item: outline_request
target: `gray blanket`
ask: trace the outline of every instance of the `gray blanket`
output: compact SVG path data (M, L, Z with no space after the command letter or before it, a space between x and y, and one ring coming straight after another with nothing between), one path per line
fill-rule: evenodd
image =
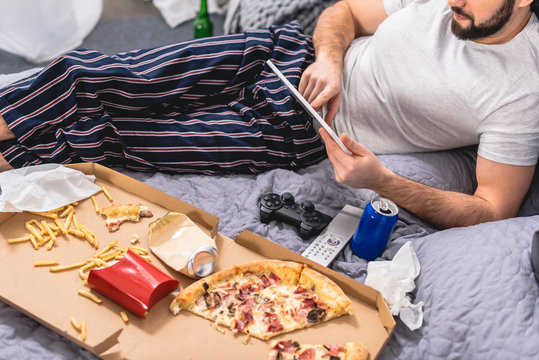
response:
M533 278L530 261L530 248L532 235L539 226L539 216L527 216L469 227L439 231L401 209L400 219L382 259L390 259L406 241L411 240L422 267L412 302L424 301L424 324L420 329L412 332L397 319L395 331L380 358L388 359L537 359L539 355L539 289ZM352 189L336 182L328 160L297 172L275 170L256 176L216 176L151 174L126 172L126 174L212 213L220 218L220 232L232 238L246 228L297 252L303 251L308 246L290 226L275 222L266 225L259 222L257 201L260 195L269 191L280 193L288 191L294 194L299 201L311 199L321 211L333 216L346 204L363 207L374 195L370 190ZM0 359L92 359L94 356L4 304L0 303ZM438 153L382 156L381 160L396 172L421 182L445 189L471 193L475 186L474 175L474 148ZM348 246L331 267L363 283L366 275L367 262L354 255ZM521 211L522 215L537 214L535 189L539 188L536 179Z

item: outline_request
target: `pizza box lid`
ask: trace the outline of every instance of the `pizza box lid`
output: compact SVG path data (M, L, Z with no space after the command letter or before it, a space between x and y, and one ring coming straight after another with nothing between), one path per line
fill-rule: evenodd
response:
M44 247L36 251L29 243L8 244L7 239L26 235L25 222L39 216L26 213L0 213L0 252L3 256L0 262L0 271L11 276L0 276L0 300L6 303L100 357L104 359L146 359L150 358L215 359L266 359L270 342L247 337L224 328L217 330L211 322L185 311L175 316L167 309L177 292L170 294L151 309L146 320L128 312L129 322L124 324L119 314L126 309L103 297L100 305L76 293L80 289L90 290L83 284L77 270L52 273L45 267L33 267L34 261L59 260L62 266L90 258L96 251L86 242L74 237L59 237L57 245L48 252ZM132 233L139 236L139 247L148 248L147 228L150 222L168 211L183 212L215 239L219 253L216 271L233 265L266 258L303 262L337 282L353 301L355 313L306 329L278 336L271 340L290 339L311 343L359 341L368 346L371 360L378 357L392 333L395 323L384 300L376 290L318 264L251 232L244 231L233 240L218 233L218 218L181 200L106 167L91 163L68 165L96 178L96 184L105 186L112 195L116 204L140 203L147 206L154 214L153 218L144 218L138 223L123 223L115 233L109 233L104 224L104 218L98 215L90 198L79 202L76 212L78 219L96 234L101 250L109 241L116 240L123 246L131 246ZM185 287L194 281L171 269L150 253L151 263L178 280ZM71 315L79 321L85 320L87 328L87 339L82 342L80 333L69 324ZM102 192L95 195L100 207L111 203Z

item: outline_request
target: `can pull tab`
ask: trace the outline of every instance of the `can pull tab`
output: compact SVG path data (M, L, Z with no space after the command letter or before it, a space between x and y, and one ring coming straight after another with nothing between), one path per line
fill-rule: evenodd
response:
M381 201L380 207L379 211L384 214L390 214L391 212L391 210L387 201Z

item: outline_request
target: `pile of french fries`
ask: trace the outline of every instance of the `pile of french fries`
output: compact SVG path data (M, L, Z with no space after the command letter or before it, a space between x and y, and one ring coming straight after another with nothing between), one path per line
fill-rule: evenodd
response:
M36 251L43 247L50 251L56 244L57 237L73 235L78 238L85 240L95 249L99 248L98 239L94 232L78 220L76 213L77 202L53 210L45 212L28 212L40 217L40 219L33 218L25 223L25 227L28 233L22 237L8 239L8 244L30 242ZM122 259L129 249L149 261L148 250L137 246L123 247L118 245L118 240L112 240L103 249L95 253L88 259L68 265L60 265L58 260L34 261L34 267L49 267L49 271L54 273L71 270L77 270L82 282L87 285L88 276L87 272L91 270L110 266L112 262ZM85 321L78 322L72 315L70 321L73 327L80 333L82 341L86 340L87 334ZM78 294L91 300L100 305L102 301L96 294L84 289L79 289ZM100 209L95 196L90 196L96 212L100 216ZM113 198L105 187L101 186L104 194L112 204ZM128 323L128 318L125 312L121 310L120 315L124 323Z

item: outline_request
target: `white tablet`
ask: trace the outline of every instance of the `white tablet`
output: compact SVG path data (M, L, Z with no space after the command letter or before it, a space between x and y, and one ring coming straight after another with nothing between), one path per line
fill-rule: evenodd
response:
M319 125L323 127L346 154L351 155L351 152L347 149L339 138L329 125L322 118L307 101L298 91L286 78L281 72L270 60L266 61L269 66L277 75L290 91L294 97L309 114L319 123Z

